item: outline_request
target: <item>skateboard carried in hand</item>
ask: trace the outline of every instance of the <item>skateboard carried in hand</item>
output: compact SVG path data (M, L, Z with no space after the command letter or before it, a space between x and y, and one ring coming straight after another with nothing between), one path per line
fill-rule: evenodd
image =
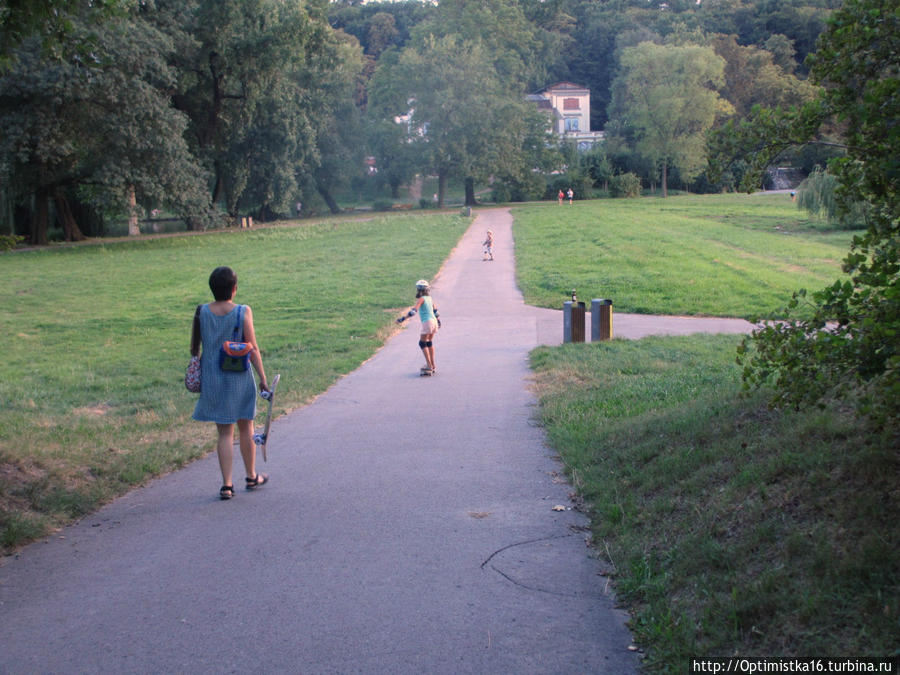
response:
M263 460L267 462L267 455L266 451L267 445L267 441L271 423L274 396L280 378L280 374L276 374L269 389L260 393L263 398L268 401L266 419L263 432L254 434L253 439L255 444L260 447L262 454Z

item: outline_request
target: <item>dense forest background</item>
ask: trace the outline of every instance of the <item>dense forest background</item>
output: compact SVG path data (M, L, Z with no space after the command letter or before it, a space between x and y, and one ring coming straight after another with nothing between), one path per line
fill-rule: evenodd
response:
M838 0L609 0L442 0L438 3L256 0L46 0L0 3L0 234L25 236L31 243L104 235L113 222L128 221L134 234L153 216L171 217L196 230L250 215L262 221L292 215L341 210L338 197L349 193L390 200L417 175L436 176L442 206L448 181L464 185L467 204L475 201L475 187L489 184L503 200L543 198L564 181L586 197L627 175L646 189L671 186L700 192L734 189L743 179L740 161L724 171L708 172L707 133L747 117L756 106L788 109L817 97L805 63ZM547 120L524 96L559 81L570 81L591 89L591 129L606 131L606 142L583 154L547 134ZM822 143L788 151L776 160L807 173L841 151Z

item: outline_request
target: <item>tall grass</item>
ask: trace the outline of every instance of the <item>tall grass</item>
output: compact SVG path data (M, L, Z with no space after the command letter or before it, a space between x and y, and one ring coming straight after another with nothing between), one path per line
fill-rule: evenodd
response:
M760 397L742 398L733 354L737 341L733 336L696 336L537 349L532 355L543 424L564 461L591 518L597 550L612 564L619 594L632 612L632 628L645 651L647 672L688 672L690 656L885 656L897 653L900 618L900 559L895 548L900 536L900 503L897 498L898 457L896 430L866 429L842 410L772 411Z
M802 287L817 291L840 277L840 262L849 248L851 233L823 229L823 224L798 210L787 195L727 195L601 200L521 207L514 210L519 282L528 304L559 308L575 288L582 299L611 298L617 311L640 313L740 317L769 316L789 302L792 292Z
M4 377L0 381L0 545L9 547L92 510L100 504L150 477L180 466L211 448L213 433L189 419L195 399L182 386L194 306L211 299L207 278L213 268L227 263L240 276L236 301L251 304L267 374L282 373L277 408L285 410L307 401L370 356L392 330L392 309L408 302L415 279L433 277L469 221L448 215L409 215L358 222L341 222L36 250L0 256L0 320L7 328Z

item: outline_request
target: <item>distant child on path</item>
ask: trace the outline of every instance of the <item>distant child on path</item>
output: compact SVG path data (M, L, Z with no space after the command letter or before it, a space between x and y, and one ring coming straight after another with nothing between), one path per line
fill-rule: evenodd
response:
M572 204L574 195L573 191L570 187L567 192L567 195L570 206Z
M493 254L492 250L493 244L493 235L492 230L487 230L487 234L486 239L483 243L484 248L483 255L483 260L493 260Z
M440 326L439 314L430 295L430 286L426 280L420 279L416 284L416 303L408 312L397 319L397 323L402 323L408 318L412 317L418 312L421 323L419 346L426 360L426 365L421 370L421 375L434 375L436 370L434 356L433 338Z

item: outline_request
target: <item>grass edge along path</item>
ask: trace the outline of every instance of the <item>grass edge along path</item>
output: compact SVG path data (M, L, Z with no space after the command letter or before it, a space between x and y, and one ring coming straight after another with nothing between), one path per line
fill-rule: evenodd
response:
M552 447L558 452L591 520L596 550L611 565L618 596L632 613L631 627L644 650L646 672L687 672L690 656L884 657L898 654L900 617L900 559L895 548L900 538L900 467L896 432L863 428L843 410L772 411L760 396L742 397L734 352L738 337L697 335L535 349L531 355L540 418Z
M189 419L196 399L182 385L194 306L210 300L207 278L214 266L230 264L239 275L237 302L251 304L267 375L283 374L275 410L280 413L306 403L371 356L394 331L395 310L409 302L416 278L433 278L471 221L454 215L427 213L239 231L55 247L0 256L0 319L12 332L6 353L7 370L0 384L0 551L9 552L97 509L101 505L156 476L181 467L214 448L214 429ZM207 487L214 494L219 478L212 476Z

